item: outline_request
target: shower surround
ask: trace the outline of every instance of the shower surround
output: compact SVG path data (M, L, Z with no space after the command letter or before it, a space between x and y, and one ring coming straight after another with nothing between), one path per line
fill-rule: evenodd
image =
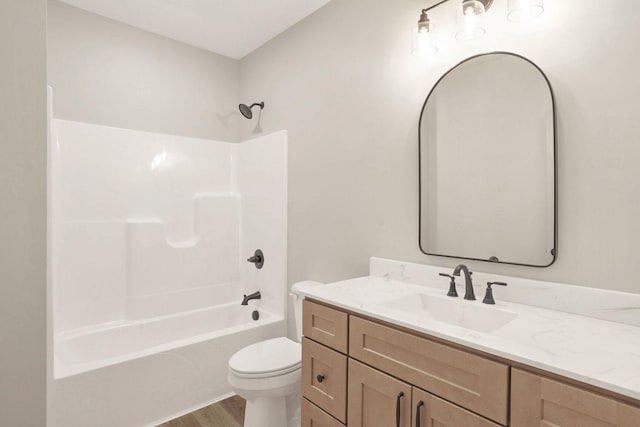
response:
M230 392L226 379L227 360L235 351L252 342L286 334L286 194L287 134L283 131L238 144L150 133L53 119L50 153L52 298L54 377L50 385L50 422L52 426L151 425L227 396ZM258 248L264 250L266 263L260 271L245 260ZM263 298L248 307L240 306L243 294L260 290ZM255 308L261 313L258 321L251 319Z

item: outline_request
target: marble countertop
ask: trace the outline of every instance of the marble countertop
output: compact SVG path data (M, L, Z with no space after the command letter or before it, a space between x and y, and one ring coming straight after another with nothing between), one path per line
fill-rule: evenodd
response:
M368 276L304 289L299 292L304 296L354 312L375 318L497 356L560 375L640 400L640 326L604 320L513 302L501 301L499 291L495 290L496 308L516 313L517 317L509 323L491 332L479 332L388 307L385 303L418 293L427 295L442 296L446 294L441 285L414 284L382 277ZM478 301L465 301L462 296L456 300L461 304L476 304L489 307L481 302L482 294L477 295Z

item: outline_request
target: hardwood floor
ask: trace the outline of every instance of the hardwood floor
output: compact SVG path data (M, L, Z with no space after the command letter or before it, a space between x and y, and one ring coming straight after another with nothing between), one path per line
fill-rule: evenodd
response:
M234 396L223 401L211 405L181 417L160 425L157 427L242 427L244 422L245 400L238 396Z

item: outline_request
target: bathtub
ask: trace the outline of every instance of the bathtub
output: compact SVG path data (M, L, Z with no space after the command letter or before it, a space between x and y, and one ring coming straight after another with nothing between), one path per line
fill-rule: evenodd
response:
M236 302L187 312L135 321L120 321L98 326L63 332L55 336L54 378L58 379L138 358L192 344L215 339L253 328L256 328L283 320L282 316L277 316L264 310L259 310L259 320L253 320L252 315L255 308L251 306L242 306Z
M55 337L54 368L54 380L49 382L48 423L51 427L129 427L154 426L230 396L232 392L226 380L228 359L238 350L257 341L286 335L286 322L282 317L259 308L260 317L256 322L252 318L253 308L236 302L178 314L137 321L123 321L105 325L60 333Z

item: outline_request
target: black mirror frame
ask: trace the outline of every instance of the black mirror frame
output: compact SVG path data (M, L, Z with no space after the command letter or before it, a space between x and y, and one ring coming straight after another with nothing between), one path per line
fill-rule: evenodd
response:
M521 55L515 53L503 51L494 51L475 55L467 58L453 66L439 78L430 91L422 107L418 125L418 193L419 197L418 212L419 216L418 221L418 245L422 253L429 256L435 256L458 259L487 262L498 264L514 265L521 266L539 268L546 268L551 266L557 260L558 246L558 175L557 171L558 167L557 154L557 118L555 97L553 89L547 76L538 65L529 59ZM510 55L521 59L531 64L538 70L545 80L549 89L551 97L554 132L553 139L553 145L554 163L553 167L554 181L553 191L554 211L554 230L553 247L551 253L553 257L550 263L546 265L537 265L498 261L494 261L486 259L463 257L430 253L425 251L422 246L422 182L421 131L423 114L429 99L440 82L449 74L458 67L467 62L477 58L495 54L499 54Z

